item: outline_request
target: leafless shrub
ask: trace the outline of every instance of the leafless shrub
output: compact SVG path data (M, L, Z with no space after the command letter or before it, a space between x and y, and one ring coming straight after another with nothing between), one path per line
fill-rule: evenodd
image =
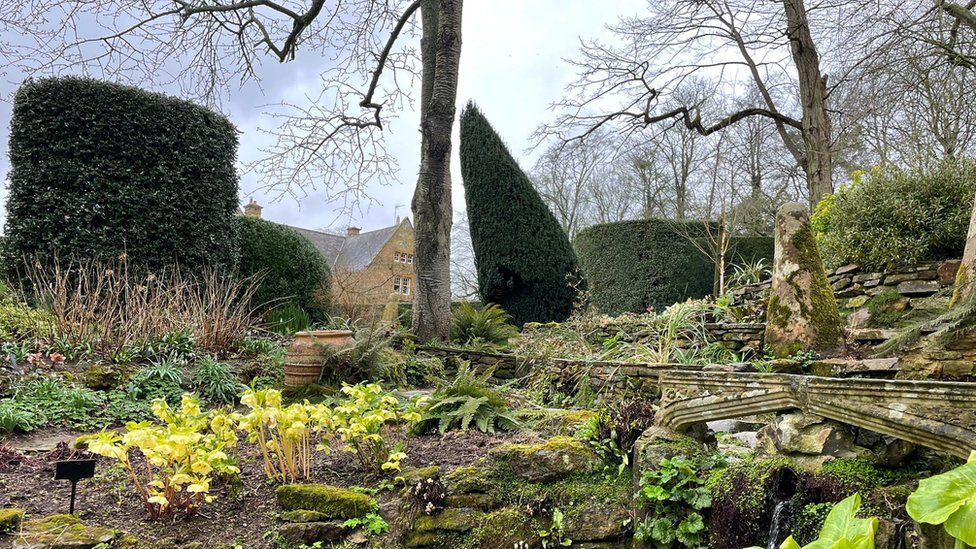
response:
M190 330L198 346L212 353L224 352L242 338L257 322L251 303L259 281L258 277L239 278L206 268L201 274L190 275L174 268L160 274L136 272L123 256L118 261L106 262L93 261L63 263L57 260L46 266L37 261L28 271L30 300L51 313L52 321L48 333L44 337L72 347L90 347L99 354L110 355L144 342L157 340L166 334L180 330Z

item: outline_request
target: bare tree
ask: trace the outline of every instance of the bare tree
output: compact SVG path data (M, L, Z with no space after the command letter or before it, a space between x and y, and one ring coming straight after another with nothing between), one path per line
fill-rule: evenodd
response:
M452 224L450 158L461 42L461 0L351 0L335 3L317 0L36 0L0 11L2 29L17 28L23 35L5 37L0 53L27 75L81 68L135 81L179 86L184 94L213 100L230 90L232 80L257 78L261 56L269 54L280 63L293 60L300 49L312 52L330 66L323 75L323 91L310 107L283 104L274 145L257 169L285 192L320 183L337 192L362 196L366 181L390 177L392 160L385 152L380 135L389 114L409 99L409 85L418 74L413 61L416 47L402 43L419 28L414 16L420 12L421 164L412 206L416 229L416 257L417 277L413 325L420 339L447 338L450 318L450 236Z
M556 105L565 111L549 130L566 139L579 138L612 124L629 135L661 122L677 123L698 134L706 137L755 116L771 120L782 143L805 174L811 206L832 189L832 127L828 107L829 93L816 42L813 38L807 10L802 0L784 0L774 3L758 3L747 0L666 0L650 3L648 15L623 20L612 29L619 40L616 46L587 41L577 62L581 77L570 89L567 98ZM761 101L714 117L714 122L706 122L698 104L670 101L681 84L695 78L711 82L714 91L734 94L736 88L749 86Z
M614 152L608 135L601 133L594 133L589 139L576 141L570 143L554 142L544 151L537 161L531 175L535 187L570 238L574 237L581 225L586 222L589 189L593 186L595 177L603 165L609 163Z

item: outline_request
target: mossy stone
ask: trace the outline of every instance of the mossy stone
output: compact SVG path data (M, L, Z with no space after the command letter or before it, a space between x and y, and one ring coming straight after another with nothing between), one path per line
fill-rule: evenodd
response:
M6 509L0 509L0 533L3 533L15 531L20 525L25 513L24 510L17 508L8 508Z
M419 548L456 549L461 547L465 547L465 536L456 532L444 531L436 531L422 532L410 531L406 537L404 543L407 547L414 548Z
M116 530L98 526L87 526L78 517L73 515L60 514L23 522L22 531L14 543L13 548L78 549L90 549L98 545L111 543L121 534Z
M489 493L496 484L493 477L493 473L487 465L483 462L476 466L465 466L459 467L445 474L442 479L450 493L455 494L478 493Z
M602 461L589 446L578 440L564 436L558 436L538 444L506 444L497 448L494 452L498 459L512 473L530 482L545 482L582 474L587 474L602 468Z
M436 465L432 465L427 467L413 468L404 468L398 478L398 479L403 481L405 485L409 487L414 485L421 480L436 478L440 475L440 466Z
M280 486L276 491L277 499L280 507L286 511L305 510L318 512L330 518L341 518L345 519L360 518L368 514L375 508L376 504L372 498L363 494L339 487L321 484L293 484Z
M434 515L422 515L416 519L414 526L414 531L419 532L428 532L437 530L455 532L467 532L475 528L481 523L485 516L485 512L470 508L447 508L442 511Z
M834 293L826 276L810 223L807 207L797 203L787 203L779 208L776 217L775 255L765 334L765 343L777 358L785 358L803 350L813 350L825 355L837 354L844 349L843 327Z
M493 494L485 493L466 493L464 494L450 495L446 498L444 503L445 507L469 508L473 508L481 510L490 510L499 506L500 502Z
M107 365L99 364L93 364L81 375L81 381L85 387L96 390L107 390L115 387L122 381L122 373L117 369Z
M471 534L471 545L483 549L508 549L515 547L527 549L541 547L541 538L533 527L530 519L525 513L513 507L506 507L487 515L481 525Z
M283 522L298 523L319 522L330 518L326 514L316 511L300 509L300 510L287 511L281 514L280 518Z

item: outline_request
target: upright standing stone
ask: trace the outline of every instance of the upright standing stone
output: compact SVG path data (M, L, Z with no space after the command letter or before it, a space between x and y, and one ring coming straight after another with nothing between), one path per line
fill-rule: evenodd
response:
M956 273L952 300L950 306L970 300L973 295L974 286L976 286L976 278L973 276L976 271L976 201L974 203L967 235L962 261Z
M775 245L772 284L766 317L765 343L777 357L785 357L803 350L812 350L824 355L838 354L845 347L841 319L832 289L827 279L811 228L807 207L797 203L786 203L777 212L775 226Z

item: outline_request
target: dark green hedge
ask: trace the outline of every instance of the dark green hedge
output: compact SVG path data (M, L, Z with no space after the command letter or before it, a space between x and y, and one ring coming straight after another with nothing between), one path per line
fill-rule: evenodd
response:
M570 316L577 293L571 282L579 274L574 251L561 227L491 125L473 104L469 104L462 113L460 121L460 155L466 202L481 299L487 303L497 303L511 315L515 323L561 321Z
M205 265L235 265L237 254L237 238L233 219L238 207L235 159L238 141L236 128L222 115L186 101L130 87L83 78L70 77L27 81L15 94L10 137L10 174L5 247L13 269L23 257L58 255L62 258L107 259L126 254L130 265L155 271L178 262L184 270L194 271Z
M755 264L759 259L764 259L767 267L771 267L774 253L774 238L771 236L735 236L731 238L728 254L726 258L727 265Z
M236 222L240 240L240 253L239 272L246 276L262 274L261 283L254 297L255 305L279 306L288 303L294 303L309 311L322 310L327 306L330 283L330 271L328 263L312 242L294 230L282 225L255 218L237 216Z
M591 303L604 313L615 315L626 312L642 312L652 307L660 310L676 302L708 295L712 292L713 263L701 253L689 239L704 236L705 226L700 222L680 222L658 219L651 219L596 225L580 231L574 242L582 269L589 285Z

